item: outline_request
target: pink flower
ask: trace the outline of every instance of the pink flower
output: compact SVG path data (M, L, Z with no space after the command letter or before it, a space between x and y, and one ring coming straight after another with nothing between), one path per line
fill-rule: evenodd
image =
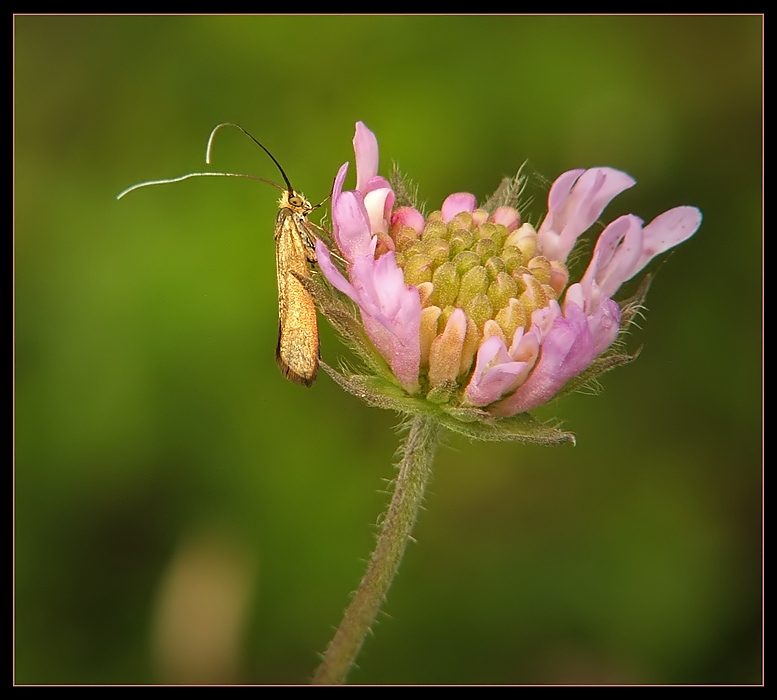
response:
M607 205L614 197L635 184L635 180L625 173L611 168L601 167L587 170L580 169L568 171L559 176L551 187L548 199L548 212L538 231L538 242L543 253L551 259L565 261L579 236L595 223Z
M526 381L510 396L494 407L494 415L511 415L530 410L547 402L561 389L568 380L578 375L588 367L598 354L607 349L618 334L620 310L616 303L608 299L599 308L599 313L589 317L575 302L567 302L563 313L553 314L552 324L541 340L540 358ZM539 333L539 327L535 322L534 327ZM541 309L533 314L540 315Z
M565 262L580 235L597 221L612 198L636 183L629 175L607 167L570 171L559 176L549 191L548 212L537 232L522 220L514 202L496 202L490 211L479 209L474 194L456 192L445 199L440 210L425 217L411 205L394 208L396 196L389 183L378 175L378 147L376 137L360 122L354 138L357 175L355 190L343 190L348 164L339 169L332 195L333 234L345 264L345 274L338 269L325 245L319 240L316 249L321 270L329 282L357 304L366 334L409 397L422 398L457 416L475 407L474 416L506 417L532 410L552 399L570 380L587 371L597 357L607 352L621 330L621 308L612 298L622 284L643 269L653 257L689 238L700 226L701 214L695 207L681 206L663 213L646 226L636 215L623 216L610 223L599 236L589 266L579 281L566 288L569 276Z
M598 239L591 262L581 281L590 300L594 302L601 296L611 297L623 283L636 275L657 255L684 241L694 234L701 222L701 212L694 207L680 206L662 213L643 229L642 220L632 214L620 217L607 226Z
M336 268L325 245L319 239L316 250L321 270L333 286L349 296L360 308L366 333L375 346L387 361L400 383L410 392L417 391L420 354L420 329L421 306L417 289L405 284L402 271L398 268L391 252L375 258L378 234L387 232L394 195L387 181L377 175L378 161L378 145L374 134L359 121L354 139L357 170L357 190L343 192L342 187L348 168L347 162L341 167L335 181L332 197L332 213L334 233L340 252L349 264L347 280Z

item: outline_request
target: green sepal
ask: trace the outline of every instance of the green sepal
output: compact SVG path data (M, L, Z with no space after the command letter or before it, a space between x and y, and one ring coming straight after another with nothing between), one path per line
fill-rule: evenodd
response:
M436 405L448 404L458 389L458 385L454 382L445 382L441 385L430 389L426 396L426 400Z
M527 178L523 171L527 163L523 163L514 177L503 179L497 189L480 207L490 214L492 214L501 206L508 206L520 211L522 207L525 203L522 199L527 183Z
M512 441L528 444L548 446L570 443L575 444L574 434L560 430L539 421L526 412L509 417L495 419L487 417L475 418L475 413L466 414L470 411L477 411L488 416L486 412L477 409L453 408L444 413L440 421L443 426L472 440L489 441Z
M403 175L399 169L397 163L392 163L392 170L389 181L395 196L395 207L412 207L420 210L418 203L418 187L410 179Z
M644 277L636 291L632 296L618 303L621 309L620 330L624 331L635 323L635 318L641 316L644 308L644 301L653 279L653 275L649 274Z
M423 398L410 397L401 386L394 382L379 377L356 374L343 374L322 361L321 365L337 384L350 393L365 401L368 405L404 414L417 415L436 416L440 413L439 409Z
M629 363L636 359L642 350L638 349L633 355L625 354L607 354L597 357L586 370L577 376L570 379L554 397L555 400L568 394L582 389L587 386L592 389L595 389L597 380L599 376L615 368Z
M343 374L322 361L321 365L339 386L363 400L369 405L407 415L434 417L444 428L463 435L472 440L491 441L515 441L523 443L549 446L575 442L574 435L540 422L527 413L505 418L493 418L484 410L473 407L454 407L443 405L436 405L425 399L409 396L398 384L375 377L353 374Z

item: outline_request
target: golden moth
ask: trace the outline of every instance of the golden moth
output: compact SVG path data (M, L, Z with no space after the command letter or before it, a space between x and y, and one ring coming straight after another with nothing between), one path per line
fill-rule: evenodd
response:
M316 378L319 362L319 340L316 313L314 301L297 276L310 277L310 264L316 262L314 225L307 218L310 212L322 205L311 205L304 195L294 190L283 169L269 150L241 126L233 123L221 123L213 129L208 140L205 163L210 164L212 146L215 135L222 128L228 126L237 128L263 149L279 169L286 187L269 180L248 174L217 172L196 172L173 178L143 182L127 188L116 197L120 199L133 190L152 185L165 184L202 176L244 177L268 183L282 191L275 223L274 237L276 249L276 267L278 290L279 326L276 359L283 375L290 380L310 387Z

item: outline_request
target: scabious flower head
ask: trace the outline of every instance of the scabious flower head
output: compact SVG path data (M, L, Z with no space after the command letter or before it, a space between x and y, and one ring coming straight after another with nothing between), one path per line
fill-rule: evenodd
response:
M525 181L520 175L504 181L493 197L479 207L473 194L456 192L445 199L440 209L425 216L414 206L401 182L393 184L378 175L378 143L373 133L359 122L355 134L356 190L343 190L349 164L340 167L332 192L333 236L340 268L321 239L316 248L320 269L330 284L357 304L361 324L342 303L318 289L315 293L322 309L370 367L370 374L346 374L327 368L339 384L373 404L405 412L434 414L447 426L476 438L557 443L571 436L534 421L527 412L634 357L613 351L613 344L631 320L644 294L620 306L612 296L654 257L692 236L701 223L701 214L695 207L681 206L661 214L646 226L634 215L621 216L604 228L597 241L589 265L579 281L570 284L567 260L579 237L596 223L611 200L636 182L624 172L604 167L566 171L550 187L547 213L537 229L523 220L517 204Z

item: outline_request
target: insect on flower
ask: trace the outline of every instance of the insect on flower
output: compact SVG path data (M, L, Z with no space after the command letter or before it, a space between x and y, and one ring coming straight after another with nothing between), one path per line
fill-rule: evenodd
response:
M210 164L213 140L219 129L228 126L237 128L264 150L280 171L286 187L269 180L248 174L217 172L193 172L174 178L143 182L127 188L116 197L120 199L133 190L148 186L178 182L195 177L213 176L242 177L258 180L274 186L282 192L274 228L279 310L279 329L276 359L283 375L291 381L310 387L316 378L319 362L319 340L315 306L313 299L298 278L310 276L309 264L316 262L315 244L317 237L312 223L308 219L309 213L324 203L313 206L303 194L294 190L284 170L271 152L245 129L235 123L223 123L214 127L208 140L205 163Z

